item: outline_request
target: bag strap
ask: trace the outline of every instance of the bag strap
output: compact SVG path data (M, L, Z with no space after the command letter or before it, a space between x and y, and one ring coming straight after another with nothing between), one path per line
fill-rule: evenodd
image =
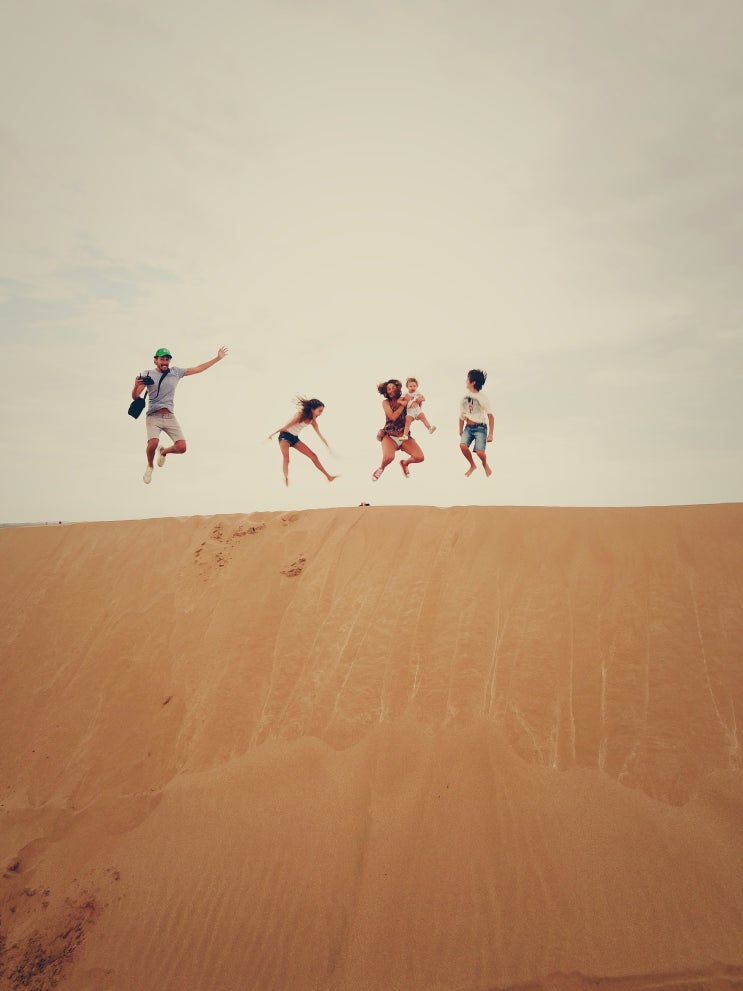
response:
M158 384L157 391L154 397L156 400L159 395L160 388L163 380L170 372L170 368L168 368L161 374L161 378Z

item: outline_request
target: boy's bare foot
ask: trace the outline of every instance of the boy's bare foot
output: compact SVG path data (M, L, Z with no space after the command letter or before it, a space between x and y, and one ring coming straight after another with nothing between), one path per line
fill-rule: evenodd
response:
M472 465L465 473L465 477L468 477L472 475L476 469L476 465Z
M288 488L289 484L289 480L288 477L285 477L284 479L284 483Z
M492 475L492 470L486 462L483 466L485 471L486 476L489 477Z
M338 478L340 476L336 476L328 475L327 478L329 482L331 482Z
M410 461L401 461L400 463L403 473L406 478L410 478L409 465Z

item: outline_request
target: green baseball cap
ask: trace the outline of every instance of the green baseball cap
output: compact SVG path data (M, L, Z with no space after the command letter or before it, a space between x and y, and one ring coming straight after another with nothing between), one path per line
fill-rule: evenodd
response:
M159 348L155 353L154 358L162 357L173 358L168 348Z

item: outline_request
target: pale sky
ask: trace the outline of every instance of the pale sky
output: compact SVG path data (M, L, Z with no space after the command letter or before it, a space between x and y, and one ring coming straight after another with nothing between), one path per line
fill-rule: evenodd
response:
M351 505L640 505L740 501L743 497L743 276L743 4L735 0L216 0L6 0L0 15L0 338L5 378L0 400L0 523L146 518ZM227 360L178 384L175 407L190 449L143 485L145 424L126 415L134 377L164 345L183 368L211 359L223 343L231 349ZM381 451L374 436L383 419L377 381L417 376L436 435L416 434L428 458L407 481L396 464L372 484ZM496 417L490 480L480 471L467 480L455 430L466 371L482 367ZM291 417L297 392L327 403L320 425L335 453L327 455L314 437L308 441L339 479L330 486L305 457L292 455L290 488L284 489L278 443L263 439Z

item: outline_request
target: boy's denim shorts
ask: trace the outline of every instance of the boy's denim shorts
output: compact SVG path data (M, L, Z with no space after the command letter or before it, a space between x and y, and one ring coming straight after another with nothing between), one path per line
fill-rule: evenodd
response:
M474 451L479 452L486 451L487 433L487 429L485 424L465 424L462 433L460 443L469 448L473 440L474 442Z

